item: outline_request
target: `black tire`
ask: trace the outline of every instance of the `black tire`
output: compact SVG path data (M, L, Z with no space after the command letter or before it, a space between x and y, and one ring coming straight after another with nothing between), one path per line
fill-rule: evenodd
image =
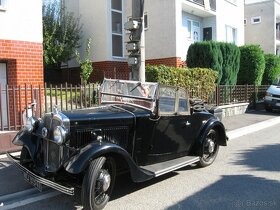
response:
M203 143L202 150L202 157L201 155L200 160L197 164L201 167L205 167L211 165L214 161L215 160L219 150L218 140L219 136L217 132L213 129L211 129L206 136L206 138Z
M113 189L115 180L116 172L116 167L114 159L107 157L99 157L91 162L83 180L82 189L82 193L81 197L83 206L85 210L99 210L104 208L109 200Z

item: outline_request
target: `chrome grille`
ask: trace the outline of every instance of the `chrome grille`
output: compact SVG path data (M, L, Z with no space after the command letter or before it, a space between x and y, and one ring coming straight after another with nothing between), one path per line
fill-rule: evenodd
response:
M279 98L280 98L280 95L274 95L276 94L272 95L272 97Z
M62 163L63 148L55 143L51 141L45 140L43 140L43 145L44 151L43 149L44 155L44 160L45 170L49 172L55 172L58 170Z

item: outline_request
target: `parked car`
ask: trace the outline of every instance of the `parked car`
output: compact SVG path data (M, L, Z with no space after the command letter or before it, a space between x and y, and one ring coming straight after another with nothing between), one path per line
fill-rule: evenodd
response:
M204 109L194 110L191 114L188 95L184 89L170 86L161 86L155 83L105 79L100 89L101 99L101 106L76 110L59 112L55 107L52 113L46 113L42 119L29 118L26 127L20 131L13 140L13 144L22 146L21 154L19 158L6 154L23 173L26 180L41 190L43 184L69 195L73 195L81 190L81 199L84 209L102 209L108 202L113 189L116 175L125 171L129 172L134 182L143 182L191 164L197 164L202 167L209 166L214 162L219 150L219 146L226 146L226 135L224 126L218 118Z
M280 109L280 77L278 77L268 89L266 92L265 101L264 99L265 108L267 112L271 112L274 109Z

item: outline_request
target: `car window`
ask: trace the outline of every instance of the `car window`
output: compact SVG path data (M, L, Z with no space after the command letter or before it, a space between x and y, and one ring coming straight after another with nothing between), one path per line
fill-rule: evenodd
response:
M159 95L159 109L161 113L170 113L170 114L175 112L176 91L174 87L162 87L161 85Z

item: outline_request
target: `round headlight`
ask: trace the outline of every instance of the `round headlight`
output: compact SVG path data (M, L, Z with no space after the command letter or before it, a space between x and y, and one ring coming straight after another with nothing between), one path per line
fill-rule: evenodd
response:
M273 96L272 93L268 92L266 92L266 96L268 96L272 97Z
M66 131L63 127L59 126L55 127L53 131L53 135L54 141L58 144L62 144L64 141L66 135Z
M35 122L36 122L34 118L33 117L29 117L26 122L26 123L25 127L28 132L32 132L34 127Z

